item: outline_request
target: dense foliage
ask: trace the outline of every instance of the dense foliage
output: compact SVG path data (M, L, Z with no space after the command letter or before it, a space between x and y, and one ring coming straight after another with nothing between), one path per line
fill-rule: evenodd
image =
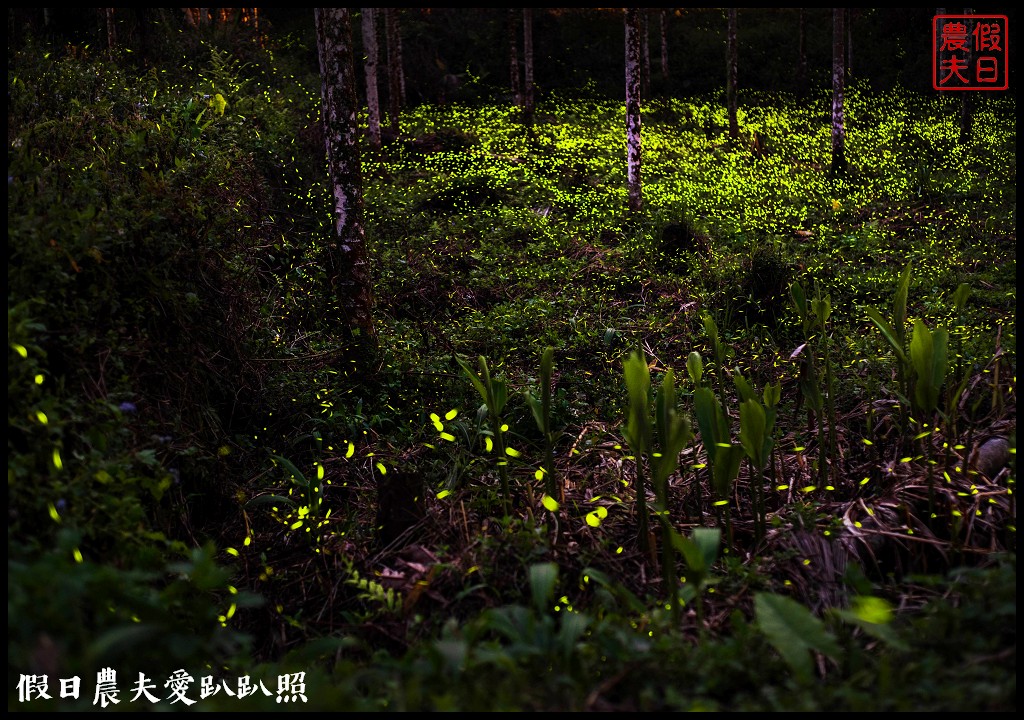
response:
M204 696L194 709L278 709L279 682L302 672L307 710L1015 710L1015 160L1015 99L979 98L970 139L960 137L960 100L853 81L847 97L847 174L829 178L829 95L824 86L807 97L740 89L741 140L729 142L722 92L660 96L643 104L643 211L627 213L623 103L594 93L547 92L528 127L506 99L415 105L402 112L400 136L363 155L367 237L372 255L378 347L370 356L324 318L331 300L322 269L331 231L316 70L305 35L186 34L155 24L148 58L29 39L8 51L9 419L9 708L91 708L97 672L117 668L123 706L173 710L163 681L178 670L216 682L231 690L246 675L267 688L250 697ZM51 699L19 700L25 676L48 676ZM139 672L154 681L160 704L131 699ZM80 700L59 699L60 678L82 677Z

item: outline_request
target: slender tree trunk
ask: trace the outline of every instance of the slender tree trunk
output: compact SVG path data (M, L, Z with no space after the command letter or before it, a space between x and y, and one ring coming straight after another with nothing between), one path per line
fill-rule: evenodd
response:
M532 8L523 8L524 70L524 85L523 89L524 101L523 105L524 117L527 125L532 125L535 103L534 74L533 33Z
M649 34L649 16L646 8L640 8L638 11L640 19L641 56L642 62L641 93L643 98L648 98L652 97L651 86L651 68Z
M798 57L796 73L796 82L795 95L799 98L805 97L807 93L807 70L806 49L805 26L805 15L804 8L798 8Z
M628 206L630 211L639 212L642 206L641 167L641 117L640 113L641 53L639 10L635 8L627 8L625 14L625 65L627 156L628 196Z
M830 171L830 175L834 177L842 175L845 171L846 162L845 153L844 95L845 85L845 15L844 8L833 8L833 74L832 129L832 161Z
M668 87L670 77L669 72L668 45L668 12L665 8L660 11L660 33L661 55L661 68L664 84Z
M518 14L515 8L507 8L507 27L509 43L510 73L510 81L513 103L516 107L521 107L523 103L520 75L518 47Z
M389 124L393 135L397 137L400 131L399 122L401 111L405 104L404 71L398 12L398 8L387 8L385 12L387 47L388 79L389 97Z
M372 320L372 294L363 220L363 207L361 165L358 142L358 116L359 106L356 94L350 11L346 8L315 8L315 17L322 82L323 123L330 178L334 196L334 249L325 259L337 309L351 337L375 341L376 335Z
M960 92L961 100L960 131L959 140L961 144L966 144L970 142L972 138L973 122L973 98L974 92ZM970 67L971 59L971 47L970 43L965 43L965 61ZM969 19L965 23L967 26L967 34L968 38L972 37L974 24L973 20ZM969 16L974 14L973 8L963 8L963 14Z
M738 65L737 28L737 8L728 8L727 48L727 101L729 128L729 137L736 140L739 136L738 117L737 83Z
M372 8L362 8L362 22L363 48L366 55L365 60L366 94L368 113L368 136L370 147L379 148L381 144L380 125L380 110L378 88L378 46L376 26L376 10Z
M852 34L853 8L845 8L846 41L846 66L845 71L847 77L852 77L853 73L853 51Z
M106 27L108 50L113 51L117 45L116 25L115 21L114 8L104 8Z

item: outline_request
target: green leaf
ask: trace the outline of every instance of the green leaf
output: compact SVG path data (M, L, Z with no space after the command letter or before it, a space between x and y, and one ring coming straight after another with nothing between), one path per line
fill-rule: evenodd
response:
M905 339L905 328L907 317L907 313L906 309L910 283L912 262L908 262L902 274L900 284L894 299L894 310L893 319L895 334L899 341L899 345L902 349Z
M294 482L302 487L307 487L309 483L304 474L289 460L281 456L272 454L271 458L284 467L286 471L290 473Z
M898 332L889 322L884 319L879 311L869 306L864 308L869 319L881 332L884 338L896 355L899 361L905 365L907 360L904 344L903 334Z
M628 433L627 441L637 458L652 451L651 425L649 417L650 387L650 378L649 369L646 362L635 350L624 363L625 377L629 399L629 409L626 429Z
M764 452L766 424L765 412L761 405L754 399L749 399L740 404L740 441L745 452L757 468L763 468L766 460Z
M753 388L743 376L738 367L733 371L733 379L741 402L756 398L756 393Z
M794 305L800 316L801 320L805 319L807 316L806 296L802 287L798 282L794 282L790 288L790 292Z
M529 569L529 581L534 608L538 615L546 615L553 597L558 577L558 565L553 562L533 564Z
M486 404L489 399L487 390L481 380L472 369L465 360L458 356L455 356L456 361L460 366L465 374L471 381Z
M809 683L812 678L812 662L811 651L820 652L833 659L839 656L841 649L833 636L826 630L824 625L809 609L792 599L771 593L755 593L755 603L756 625L767 637L799 679Z
M962 311L971 292L971 286L967 283L961 283L953 295L953 303L955 309L958 313Z
M298 506L292 499L284 496L272 494L255 496L245 503L244 507L249 508L264 505L284 505L293 508Z
M713 447L714 461L712 467L713 483L716 494L721 498L725 498L729 495L732 483L738 475L740 465L743 455L743 449L741 445L736 445L721 443Z
M703 362L700 353L696 351L691 351L687 358L686 365L688 373L695 386L699 387L703 376Z

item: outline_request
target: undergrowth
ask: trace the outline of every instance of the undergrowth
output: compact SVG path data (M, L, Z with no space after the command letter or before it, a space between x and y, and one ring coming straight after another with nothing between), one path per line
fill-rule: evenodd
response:
M244 62L213 42L168 73L82 48L50 49L30 43L9 55L9 486L9 709L17 709L24 676L47 677L54 701L36 697L30 707L88 708L97 671L118 668L123 700L140 672L159 682L181 668L224 688L247 676L266 685L248 699L204 693L198 709L279 709L278 696L302 682L307 710L875 711L1015 709L1015 103L994 97L975 107L974 140L960 145L953 102L853 84L847 97L851 172L843 181L827 178L827 99L741 92L742 142L727 141L725 110L714 97L650 100L644 111L644 212L626 213L621 101L548 96L528 130L507 104L422 105L405 109L399 138L362 154L379 346L374 357L356 355L324 317L330 205L318 125L319 80L287 52L247 50ZM59 700L59 678L83 677L81 700Z

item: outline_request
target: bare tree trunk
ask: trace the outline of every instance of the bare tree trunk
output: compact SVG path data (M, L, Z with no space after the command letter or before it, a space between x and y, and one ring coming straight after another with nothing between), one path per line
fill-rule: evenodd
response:
M846 66L845 70L847 77L852 77L853 73L853 49L852 34L853 8L846 8L845 20L846 30Z
M660 32L661 54L661 69L664 82L667 88L669 81L668 36L668 11L663 8L660 12Z
M104 12L106 24L106 32L107 36L108 50L113 51L117 45L116 26L114 14L115 10L114 8L103 8Z
M330 177L334 196L334 249L327 257L330 267L328 272L337 308L351 336L374 341L376 336L372 320L372 289L365 239L361 168L358 141L358 103L356 93L350 11L346 8L315 8L315 15L322 84L323 122Z
M628 206L630 211L639 212L642 206L641 167L641 117L640 113L641 49L639 11L635 8L627 8L625 12L625 69L626 103L627 159L628 193Z
M830 173L832 177L841 176L845 171L846 162L845 155L844 93L845 87L845 15L844 8L833 8L833 74L832 129L832 159Z
M524 84L523 91L524 99L523 106L524 118L527 125L532 125L535 103L533 55L533 31L532 8L523 8L524 70Z
M728 8L727 48L727 102L729 129L729 137L736 140L739 136L738 119L737 81L738 67L737 26L737 8Z
M960 136L959 140L962 145L971 142L973 127L973 115L972 110L973 98L974 92L961 92ZM970 43L966 43L964 47L966 64L970 67L971 57L971 47ZM966 22L967 28L967 36L971 38L973 31L974 21L968 18ZM963 8L963 14L969 16L974 14L973 8Z
M799 99L807 95L807 70L806 49L805 26L805 17L804 8L798 8L798 57L796 75L796 89L795 94Z
M366 94L368 113L368 137L370 146L377 149L381 146L380 123L380 110L378 88L378 48L375 13L375 8L362 8L362 22L363 48L366 55L365 62Z
M646 8L638 9L640 21L641 56L642 62L641 93L643 98L649 98L652 96L651 89L651 68L649 34L649 16Z
M404 91L404 72L398 16L398 8L386 8L385 15L387 46L388 79L389 97L389 124L393 135L397 137L400 129L399 124L400 114L405 102Z
M513 100L513 104L517 107L521 107L523 103L520 75L518 48L518 28L517 13L515 8L509 8L507 11L507 27L509 43L510 73L510 84Z

